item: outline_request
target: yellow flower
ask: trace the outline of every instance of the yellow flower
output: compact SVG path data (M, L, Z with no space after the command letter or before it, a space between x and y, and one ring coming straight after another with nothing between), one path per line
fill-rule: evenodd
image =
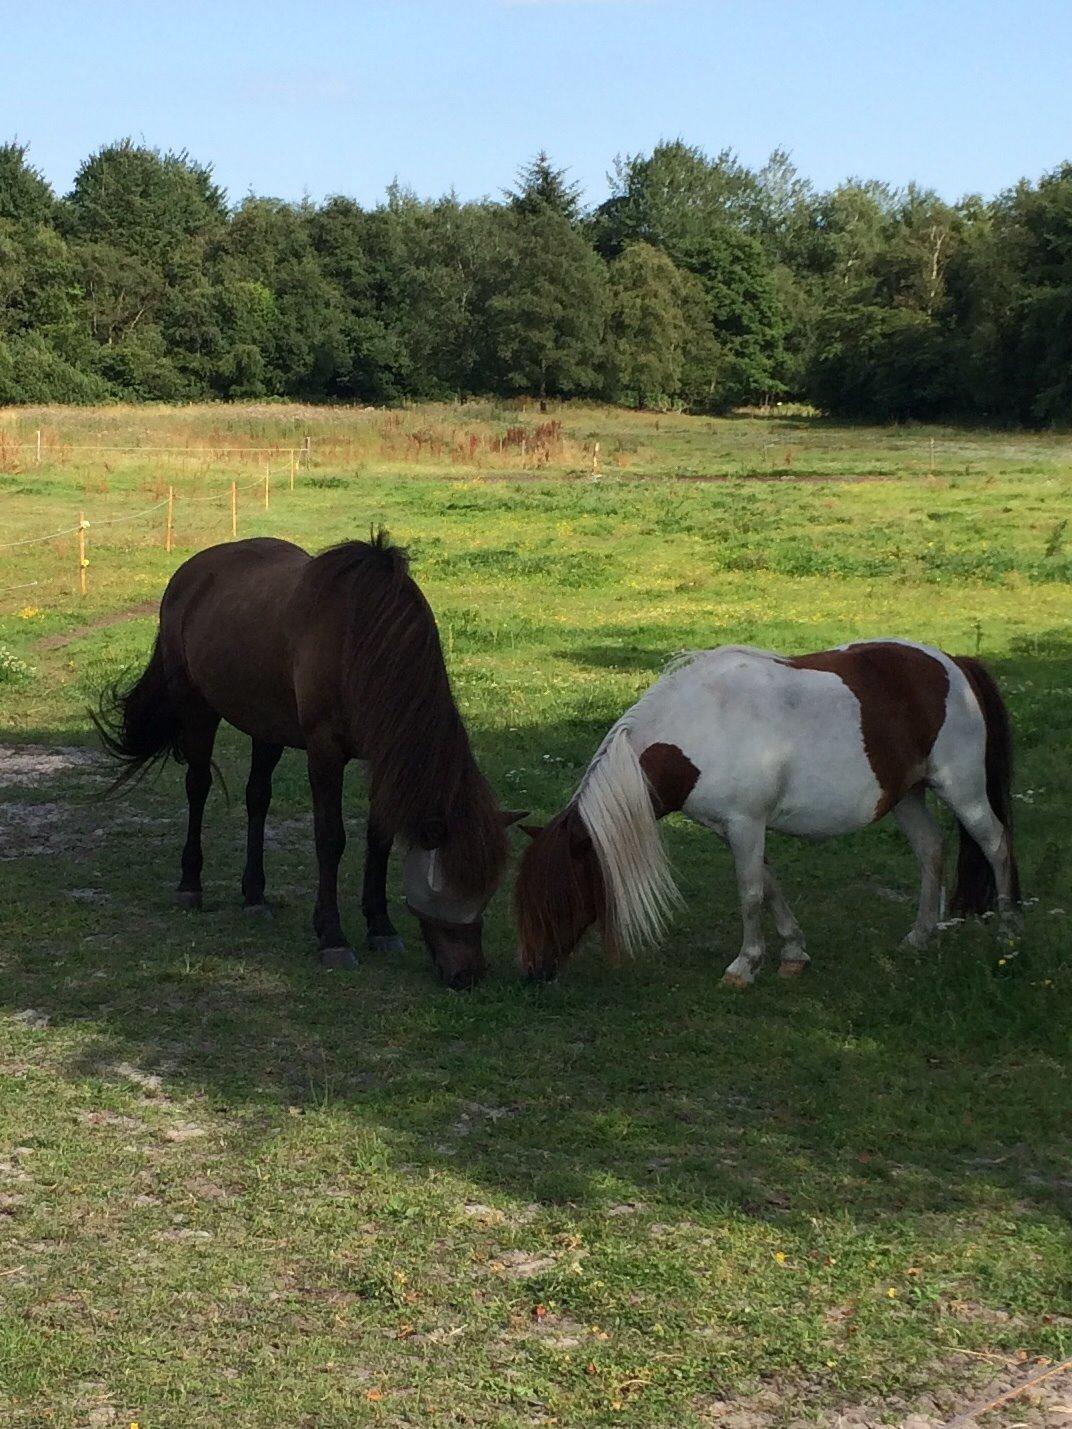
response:
M18 613L19 618L25 620L29 620L34 618L40 614L39 608L29 605L22 608Z
M898 1290L894 1287L889 1287L886 1293L888 1298L892 1299L896 1299L898 1295Z
M785 1253L781 1251L774 1252L774 1258L778 1264L784 1264L787 1258Z

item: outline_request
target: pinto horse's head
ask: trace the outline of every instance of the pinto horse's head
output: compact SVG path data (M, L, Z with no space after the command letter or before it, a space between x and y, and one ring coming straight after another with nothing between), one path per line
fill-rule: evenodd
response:
M521 861L515 892L515 913L519 938L518 955L522 972L533 980L546 981L554 977L588 928L596 922L605 925L606 900L602 874L592 840L575 805L571 804L543 828L522 827L532 840Z
M406 855L403 874L406 905L419 921L423 937L437 971L445 984L453 990L465 990L475 985L486 973L486 965L482 945L483 914L499 879L476 889L465 888L452 874L447 845L448 829L445 821L431 820L422 828L420 841L412 844ZM525 813L501 811L498 818L507 827L525 817Z

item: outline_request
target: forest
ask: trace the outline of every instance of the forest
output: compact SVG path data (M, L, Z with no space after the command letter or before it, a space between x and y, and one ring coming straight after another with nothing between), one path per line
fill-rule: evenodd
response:
M678 139L614 162L607 201L591 209L567 174L541 152L496 199L423 198L396 184L374 209L342 196L296 203L252 195L232 204L206 163L125 140L105 146L81 163L69 194L57 196L18 140L0 146L0 404L283 398L380 404L485 395L596 398L628 406L723 412L742 405L802 401L833 417L866 420L938 420L1052 426L1072 419L1072 163L988 199L972 195L952 204L924 188L856 178L819 192L780 150L754 170L726 151L713 156Z

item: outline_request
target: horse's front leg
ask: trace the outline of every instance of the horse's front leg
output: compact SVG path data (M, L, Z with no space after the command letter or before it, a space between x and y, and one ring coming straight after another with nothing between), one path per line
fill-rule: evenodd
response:
M398 953L404 951L404 943L394 926L388 912L386 890L387 868L393 840L379 831L370 815L367 828L366 856L363 879L362 908L367 927L367 946L372 951Z
M338 904L338 869L345 846L345 834L342 810L342 794L345 759L332 742L326 740L308 744L308 770L313 802L315 839L319 871L318 889L313 921L322 965L329 968L352 968L357 966L356 954L343 933Z
M807 965L810 960L806 950L803 932L786 899L770 864L765 858L764 863L765 895L773 916L778 934L783 941L780 957L779 974L783 977L797 976Z
M751 984L765 951L762 923L765 887L765 864L764 860L765 826L759 821L739 819L726 823L725 836L734 858L743 929L742 947L739 955L726 969L722 981L732 986L745 987Z

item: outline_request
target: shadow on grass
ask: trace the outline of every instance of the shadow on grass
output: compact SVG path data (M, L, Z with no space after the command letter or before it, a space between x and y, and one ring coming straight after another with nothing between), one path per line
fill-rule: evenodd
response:
M1020 851L1026 888L1043 899L1027 910L1021 952L1011 960L983 924L953 929L925 954L897 946L912 917L915 865L895 828L817 846L773 838L772 853L810 942L814 970L797 984L779 983L772 970L745 996L719 987L718 976L735 951L737 919L729 858L710 834L680 823L669 832L687 906L663 951L613 969L589 945L557 985L531 988L514 975L506 894L495 901L486 936L494 973L473 995L449 995L435 985L411 920L403 921L408 950L396 959L368 954L356 975L321 972L311 957L312 843L302 759L291 753L280 768L268 865L276 917L251 923L236 906L244 813L214 798L207 822L206 912L191 916L170 907L184 812L178 770L133 792L125 807L73 802L56 853L6 862L0 909L2 1002L87 1029L65 1073L107 1079L118 1061L163 1071L174 1088L205 1096L216 1110L271 1125L293 1108L339 1116L342 1135L375 1132L399 1163L433 1170L448 1165L482 1188L528 1201L581 1203L596 1211L630 1201L781 1221L838 1211L859 1222L976 1207L1010 1192L1024 1204L1068 1212L1072 1096L1067 1065L1072 972L1066 953L1072 889L1064 829L1072 700L1072 643L1054 633L999 666L1014 707L1025 789L1047 792L1021 808ZM518 801L506 771L522 769L525 800L543 817L568 797L574 776L539 759L542 749L580 770L604 727L538 724L506 732L470 720L479 755L508 804ZM225 739L220 758L233 790L243 783L244 741ZM358 819L354 818L345 901L356 934Z

